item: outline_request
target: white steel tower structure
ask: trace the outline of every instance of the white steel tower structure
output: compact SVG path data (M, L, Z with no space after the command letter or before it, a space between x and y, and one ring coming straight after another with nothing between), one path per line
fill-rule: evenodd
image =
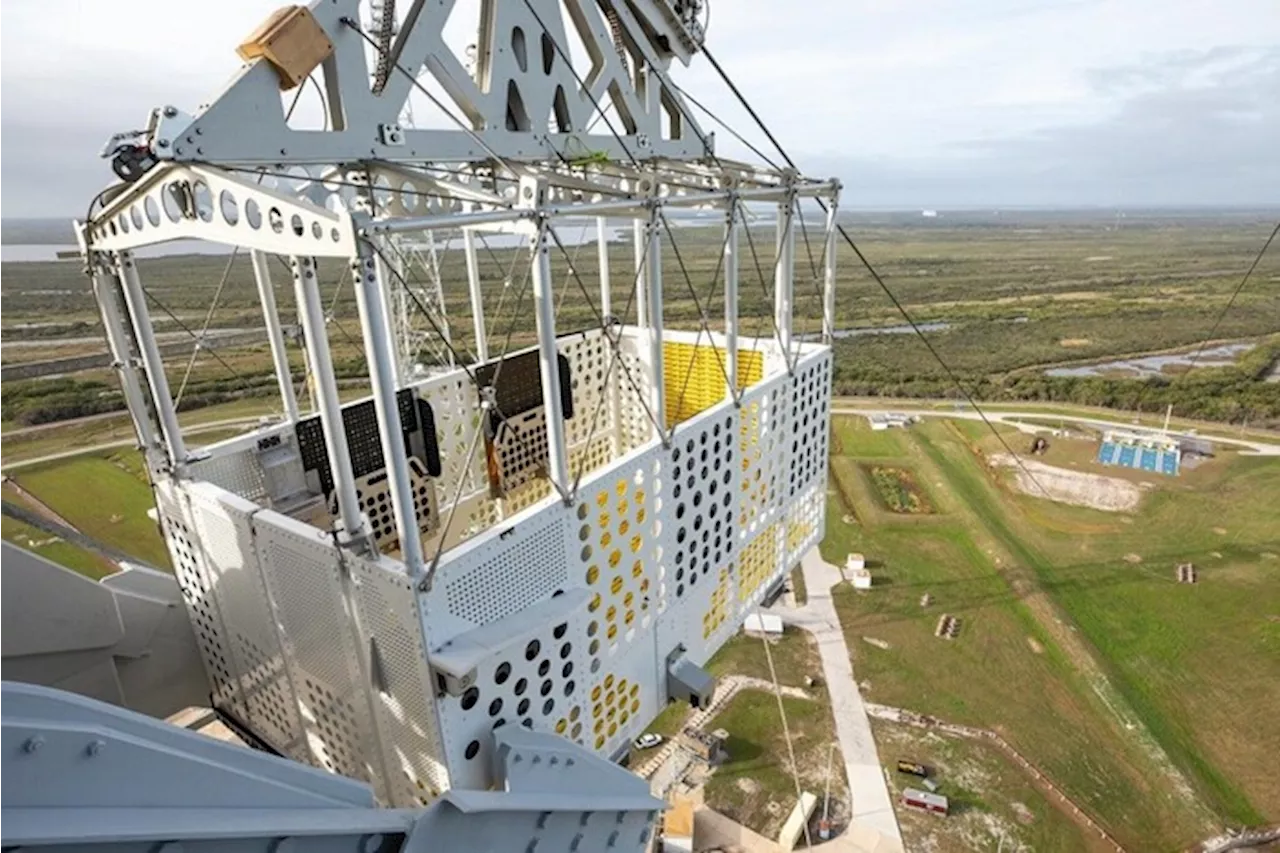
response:
M827 220L814 285L825 292L821 341L793 331L799 202L815 198L834 209L839 183L719 157L671 78L702 46L697 3L678 0L482 0L471 71L442 38L453 2L413 2L389 40L367 31L357 0L319 0L275 15L242 50L250 59L224 90L195 116L164 106L151 115L142 174L110 194L80 230L118 371L154 483L157 508L219 711L277 752L370 783L381 804L428 804L447 789L488 789L498 777L494 731L511 725L559 735L606 758L617 755L672 698L705 701L712 683L701 667L823 532L830 394L834 215ZM168 384L134 250L176 239L201 239L251 251L285 414L280 421L197 450L184 440ZM458 235L467 273L471 353L439 373L414 378L396 341L392 305L410 285L389 238L421 242L443 233ZM664 326L664 295L691 289L669 220L684 210L717 211L725 227L713 287L725 311L712 322L699 300L697 332ZM518 240L537 344L512 350L488 333L476 242L496 233ZM351 265L372 396L349 402L338 395L316 265L335 258ZM597 226L600 287L572 291L598 322L568 335L555 326L551 276L565 222ZM280 91L318 79L331 120L326 131L291 129ZM298 406L280 316L299 314L316 410ZM739 279L753 277L772 297L763 337L740 334ZM777 211L764 259L744 264L746 206ZM401 126L406 100L423 93L456 124L434 129ZM610 219L633 223L636 264L610 258ZM268 256L287 258L293 287L275 289Z

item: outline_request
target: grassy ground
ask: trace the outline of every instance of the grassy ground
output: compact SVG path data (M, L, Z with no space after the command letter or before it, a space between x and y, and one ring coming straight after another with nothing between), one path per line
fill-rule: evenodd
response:
M1123 729L1093 692L1068 653L1046 627L1035 588L1010 571L1015 566L969 508L974 497L955 488L949 475L922 446L923 435L939 441L949 435L944 424L927 424L893 435L904 451L899 463L914 468L936 498L938 514L930 519L895 516L880 509L856 477L857 465L847 457L832 460L838 493L852 497L852 514L836 500L829 501L824 557L839 564L850 551L865 552L875 568L877 587L871 594L839 589L835 600L855 659L855 670L871 701L900 706L964 723L997 729L1123 841L1168 848L1191 842L1211 829L1210 821L1170 791L1143 748L1123 737ZM935 638L933 630L942 612L961 617L961 633L954 642ZM844 424L846 453L864 439L877 442L884 433L859 435L861 427ZM887 651L862 641L863 635L889 642ZM938 455L967 454L962 442ZM933 599L927 608L919 604L925 592Z
M944 820L910 809L898 808L898 817L907 849L952 853L1005 850L1032 850L1038 853L1075 853L1088 850L1110 850L1090 833L1083 831L1035 785L1029 776L997 749L987 744L880 720L873 720L873 728L895 803L904 788L924 789L918 778L896 772L897 757L925 764L949 802L950 815Z
M1166 478L1131 518L1116 519L1102 513L1062 506L1016 494L964 456L956 456L952 442L948 456L959 477L966 478L977 505L1002 537L1018 539L1027 563L1105 662L1108 676L1148 728L1218 814L1233 822L1253 823L1280 818L1280 785L1266 756L1280 753L1280 722L1267 710L1280 705L1280 519L1280 462L1229 454L1175 478ZM1173 583L1174 567L1182 561L1196 564L1201 581L1193 586ZM1114 473L1085 460L1082 467Z
M157 526L146 514L155 504L139 456L135 451L123 451L104 455L85 456L20 471L12 479L86 535L118 549L156 567L168 568L169 557Z
M5 540L92 579L99 579L115 571L115 566L102 557L8 516L2 516L0 520L0 535ZM38 508L13 489L8 483L3 488L4 500L38 512Z
M796 628L788 627L782 637L767 641L779 684L806 689L805 678L810 676L821 678L821 661L810 635ZM738 633L725 644L708 663L708 670L716 677L732 674L744 675L769 681L771 677L764 647L766 641Z
M729 734L727 745L728 761L716 769L705 787L706 802L711 807L767 837L776 838L782 824L796 803L795 786L775 695L765 691L743 690L731 700L709 725L713 728L724 728ZM834 723L828 702L784 697L783 704L803 790L822 796L826 779L827 757L835 738ZM846 792L838 759L832 763L832 802L842 802Z

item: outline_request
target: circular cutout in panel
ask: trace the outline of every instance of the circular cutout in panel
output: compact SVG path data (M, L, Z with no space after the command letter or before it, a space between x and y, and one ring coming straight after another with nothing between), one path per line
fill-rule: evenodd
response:
M469 710L476 705L479 699L479 689L473 686L466 689L462 695L460 703L463 710Z
M527 661L533 661L538 656L541 647L540 643L537 639L533 639L527 644L525 651L525 657Z
M134 228L138 230L142 229L143 225L143 217L142 212L138 205L135 204L130 207L130 217Z
M480 748L479 740L473 740L467 746L464 753L466 760L473 760L479 752Z
M183 184L175 181L164 185L161 195L161 203L165 213L171 222L178 222L183 218L185 207L184 201L187 197L187 191Z
M145 215L152 226L158 226L160 223L160 208L153 195L147 195L144 200L143 204Z
M245 201L244 210L246 220L250 227L256 230L260 228L262 224L262 215L260 207L255 199L251 198Z
M212 193L207 183L198 179L192 186L193 196L196 215L203 221L207 223L213 221L213 200Z
M272 206L268 211L268 222L271 229L274 233L279 234L283 233L284 229L284 216L278 207Z
M234 226L239 222L240 216L238 204L234 195L229 190L223 190L219 196L219 207L223 220L229 225Z
M496 668L494 676L494 682L499 685L503 684L508 680L511 673L511 665L504 661Z

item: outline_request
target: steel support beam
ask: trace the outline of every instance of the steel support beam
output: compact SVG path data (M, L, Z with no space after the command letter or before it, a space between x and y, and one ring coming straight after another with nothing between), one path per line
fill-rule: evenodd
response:
M551 482L566 499L570 492L572 484L569 468L554 319L553 281L548 240L548 224L544 220L536 230L532 275L541 379L548 446L548 471Z
M785 359L790 370L793 323L793 285L795 237L794 233L795 201L794 196L778 206L774 292L775 302L775 320L779 341Z
M158 448L158 439L151 416L151 410L147 407L136 367L133 362L128 340L128 332L120 313L120 285L117 276L103 266L95 264L93 275L93 286L113 360L113 365L119 378L140 445L148 451Z
M117 269L140 355L142 359L151 393L153 406L159 418L166 448L172 464L178 469L186 465L187 453L151 320L135 262L131 252L123 251L116 254Z
M328 459L336 493L339 517L344 531L356 545L362 544L367 532L356 492L349 449L342 417L341 404L335 379L314 259L307 257L292 257L291 262L295 290L305 342L313 373L314 393L326 442Z
M824 253L823 320L823 344L830 346L833 342L835 330L835 298L837 247L837 200L834 196L830 201L827 213Z
M489 352L477 253L475 232L470 229L463 229L463 240L476 350L475 351L477 361L482 363L489 360Z
M739 364L738 349L739 314L738 301L739 244L738 209L736 201L729 208L726 215L726 239L724 247L724 260L725 290L724 311L727 393L731 399L737 399L738 374Z
M601 315L607 318L613 313L608 244L609 225L606 216L598 216L596 220L599 273L601 297Z
M647 304L647 322L646 329L649 346L649 363L651 374L651 410L663 442L667 443L663 354L662 273L661 250L659 219L662 211L655 207L647 224L648 255L645 264L645 300Z
M269 270L267 253L254 249L251 253L251 262L262 308L278 385L286 418L291 424L299 419L298 403L292 380L291 370Z
M633 245L635 265L635 273L637 325L642 328L648 326L648 312L646 270L648 219L634 219L633 224Z
M390 489L393 514L400 543L401 557L409 577L416 579L424 570L422 546L397 397L398 377L392 351L392 337L383 299L384 282L372 248L366 239L357 242L357 254L352 271L367 361L369 365L381 447Z

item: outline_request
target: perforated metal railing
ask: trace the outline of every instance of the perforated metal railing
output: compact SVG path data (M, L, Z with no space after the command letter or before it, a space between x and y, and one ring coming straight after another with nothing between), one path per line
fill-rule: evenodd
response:
M596 435L587 426L602 392L592 372L607 367L608 345L589 334L561 344L573 371L576 412L569 428L575 459L587 463L572 507L544 490L520 503L491 497L482 463L464 458L480 419L474 393L455 376L434 377L414 389L434 406L442 475L436 485L443 496L460 476L471 489L466 532L453 533L429 592L416 589L394 559L364 560L338 549L329 533L227 492L213 483L164 482L159 490L161 515L218 702L281 752L336 772L372 781L383 803L408 806L428 802L448 787L484 788L490 784L492 730L508 724L555 732L604 755L613 755L645 727L666 703L666 657L679 648L697 664L707 661L772 585L822 536L831 360L827 349L807 345L789 374L779 353L763 352L760 379L744 390L738 407L703 377L702 407L675 426L669 448L657 441L649 422L628 424L639 405L604 405ZM476 648L471 683L456 695L441 690L431 655L460 646ZM668 333L668 340L692 347L696 336ZM643 365L640 349L624 342L623 353ZM622 401L636 399L628 384L618 390Z

